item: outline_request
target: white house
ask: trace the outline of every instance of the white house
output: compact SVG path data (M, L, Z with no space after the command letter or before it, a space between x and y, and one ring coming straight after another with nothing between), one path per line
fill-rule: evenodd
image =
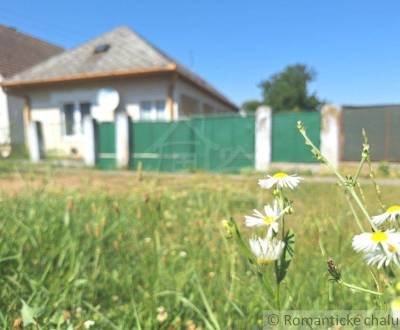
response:
M80 46L51 58L6 80L2 84L8 94L24 98L29 120L42 122L45 151L61 150L64 155L73 154L81 155L83 146L83 116L90 114L99 121L111 121L114 117L100 111L96 101L97 92L103 87L111 87L119 93L120 101L117 111L126 112L134 121L143 120L173 120L192 115L237 112L238 107L201 78L175 61L127 27L120 27Z
M13 28L0 25L0 150L1 154L9 154L11 144L16 148L24 144L23 105L24 107L24 99L11 94L6 94L4 90L1 86L2 82L19 72L24 70L52 56L61 53L64 49L22 33Z

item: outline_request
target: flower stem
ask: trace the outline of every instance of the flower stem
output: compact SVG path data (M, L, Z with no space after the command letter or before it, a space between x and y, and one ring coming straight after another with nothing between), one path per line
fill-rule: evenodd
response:
M370 290L357 286L347 283L343 281L338 281L338 283L342 285L352 289L355 290L366 293L368 293L376 295L382 295L382 293L380 292Z
M304 128L299 128L299 132L301 133L305 140L307 145L311 146L314 154L318 155L319 159L328 166L337 177L344 188L348 191L355 201L358 206L373 229L374 231L378 230L374 224L372 223L371 218L369 214L356 192L353 185L349 185L345 178L339 173L335 166L332 165L322 154L319 150L314 144L308 136Z
M280 283L277 283L276 295L277 307L279 311L281 310L280 297Z
M361 170L363 167L366 161L366 158L363 156L361 160L355 175L353 179L353 180L355 183L358 179L361 172Z

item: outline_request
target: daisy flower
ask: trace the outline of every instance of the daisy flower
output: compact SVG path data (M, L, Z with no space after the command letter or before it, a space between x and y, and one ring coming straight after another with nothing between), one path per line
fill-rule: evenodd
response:
M260 179L258 183L262 188L269 189L273 187L275 184L278 188L282 188L287 187L291 189L295 188L299 183L301 179L301 178L296 175L290 175L286 173L282 172L277 172L279 173L276 173L272 176L268 175L266 179Z
M278 259L279 259L283 251L284 246L285 246L284 242L276 239L260 238L255 238L249 240L251 250L257 259L257 263L261 265L265 265L269 264Z
M91 320L88 320L83 323L85 329L89 329L93 326L95 325L95 321Z
M352 243L353 249L357 252L367 252L365 253L374 252L377 250L379 245L386 251L392 250L395 251L400 251L400 234L392 231L377 231L372 233L364 233L354 236Z
M382 267L384 264L384 266L388 266L391 262L393 262L398 266L400 265L399 254L398 255L399 250L394 246L389 244L388 248L381 249L377 249L376 251L366 253L365 258L366 261L368 265L376 265L378 269Z
M245 223L247 227L260 227L269 226L267 234L267 238L272 238L273 234L278 232L279 226L278 221L277 221L282 214L283 213L280 209L276 200L275 199L273 206L267 205L264 208L264 214L256 209L253 210L253 215L249 216L245 216Z
M168 313L167 312L163 306L161 306L157 308L158 315L157 313L157 319L159 323L163 323L168 317Z
M385 212L379 215L371 217L374 224L379 225L383 224L388 218L390 222L395 222L397 217L400 215L400 205L394 205L390 207L385 211Z

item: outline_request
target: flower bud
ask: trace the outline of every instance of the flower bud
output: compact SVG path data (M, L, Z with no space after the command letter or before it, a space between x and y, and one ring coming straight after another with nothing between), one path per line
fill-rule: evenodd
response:
M328 271L332 278L332 280L336 281L340 281L341 279L341 273L339 269L335 264L334 260L330 258L329 258L327 262L328 270Z
M397 294L400 294L400 281L398 282L397 282L395 286L395 290Z
M225 237L229 239L233 237L234 232L234 228L233 224L229 221L225 219L221 221L222 225L222 226L225 232Z

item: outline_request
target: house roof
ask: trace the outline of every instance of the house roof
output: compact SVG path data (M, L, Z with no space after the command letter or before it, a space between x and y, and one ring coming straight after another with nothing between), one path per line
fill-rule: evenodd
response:
M63 52L63 49L59 47L20 32L15 29L2 25L0 25L0 75L7 78L36 64L52 56Z
M159 73L175 72L180 76L230 107L237 110L237 106L204 80L177 62L127 27L119 27L80 46L48 59L4 81L2 85L8 88L52 83L67 82L114 77L126 77Z

